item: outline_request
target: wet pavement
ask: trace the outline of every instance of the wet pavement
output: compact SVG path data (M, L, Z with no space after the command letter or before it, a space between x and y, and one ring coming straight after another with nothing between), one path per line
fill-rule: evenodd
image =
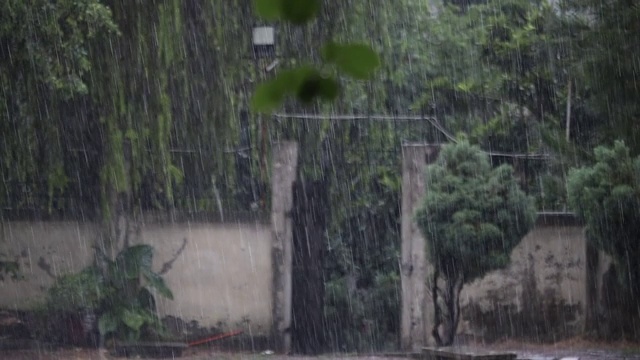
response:
M521 350L512 351L518 355L518 359L539 360L577 360L616 359L640 360L640 352L626 350L598 349L586 350L557 349L555 350L541 350L537 351ZM189 360L206 360L210 359L223 360L337 360L345 359L356 360L406 360L406 358L392 358L381 356L371 356L336 354L330 354L313 357L272 355L266 356L258 354L233 354L205 351L200 350L184 354L180 359ZM43 351L32 350L26 351L10 351L0 352L0 359L7 360L61 360L65 359L76 360L102 360L125 359L120 357L114 357L103 351L79 349Z
M584 343L579 343L566 343L550 345L509 343L486 345L479 344L475 345L479 353L489 351L500 351L516 353L519 360L588 360L603 359L640 360L640 344L634 344ZM187 349L180 359L191 360L316 360L407 360L407 357L353 354L328 354L317 356L303 356L263 355L259 353L236 353L222 352L208 348ZM84 349L62 349L53 351L37 350L7 351L0 352L0 359L5 360L104 360L125 359L127 358L111 356L106 350Z

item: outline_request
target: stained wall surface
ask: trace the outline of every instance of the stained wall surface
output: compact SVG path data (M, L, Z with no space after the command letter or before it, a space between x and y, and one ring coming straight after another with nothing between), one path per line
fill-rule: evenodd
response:
M463 319L459 332L467 335L489 340L513 336L550 341L578 334L584 329L585 316L588 304L587 295L587 245L582 226L560 221L550 224L539 219L533 230L527 234L512 252L510 265L505 269L494 271L482 278L464 287L461 296L461 304Z

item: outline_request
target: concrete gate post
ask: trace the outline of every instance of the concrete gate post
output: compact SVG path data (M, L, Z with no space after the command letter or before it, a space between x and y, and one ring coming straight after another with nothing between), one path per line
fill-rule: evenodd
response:
M402 181L401 238L401 324L400 344L403 351L418 351L421 347L434 345L434 340L431 334L431 328L434 321L429 282L430 266L426 257L425 241L414 219L414 214L419 205L425 193L425 172L427 165L436 159L440 148L440 145L412 144L404 144L402 148Z
M272 156L272 174L271 178L272 194L271 220L272 236L273 294L272 316L273 322L272 335L276 349L279 353L289 353L291 348L291 337L290 333L292 308L292 256L293 238L291 212L293 205L293 187L296 177L298 158L298 146L296 142L284 141L273 145Z

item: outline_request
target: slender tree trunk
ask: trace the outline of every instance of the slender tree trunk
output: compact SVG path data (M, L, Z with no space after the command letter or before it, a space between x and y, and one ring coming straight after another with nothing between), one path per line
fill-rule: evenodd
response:
M459 323L460 319L460 310L459 297L464 281L464 277L460 274L455 275L454 279L446 279L444 289L440 289L438 285L439 271L435 270L432 287L434 311L434 325L432 329L432 334L438 347L443 346L449 346L453 344Z
M434 311L434 324L432 330L432 335L434 338L438 347L443 346L442 340L440 335L440 331L439 329L442 323L442 311L438 301L438 296L439 290L438 285L439 275L439 271L436 266L436 268L434 271L432 283L432 296Z
M572 83L570 78L568 81L568 86L567 84L568 89L566 109L566 140L569 141L570 139L570 128L571 112L572 90Z
M447 296L446 296L448 312L448 316L445 328L446 330L444 342L444 346L449 346L453 344L459 323L460 317L460 306L459 302L460 298L459 296L463 285L463 276L459 274L453 279L449 279L447 282Z

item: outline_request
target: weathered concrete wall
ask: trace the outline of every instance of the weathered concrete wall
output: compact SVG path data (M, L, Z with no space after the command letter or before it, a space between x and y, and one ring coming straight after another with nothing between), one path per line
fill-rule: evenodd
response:
M413 215L419 206L425 193L424 172L427 164L436 159L439 149L439 145L404 145L402 154L403 158L402 169L403 173L402 182L401 255L401 287L402 291L400 337L402 350L418 350L421 346L434 344L430 331L434 318L431 306L431 297L428 292L428 276L429 270L425 250L425 241L417 225L413 219Z
M537 223L533 230L526 235L511 254L511 264L505 269L491 272L483 278L465 286L461 294L461 304L463 317L459 333L488 340L514 336L548 341L578 334L583 331L587 304L587 250L583 227L570 219L561 219L556 216L539 216Z
M174 301L157 297L158 312L163 316L171 315L186 321L196 321L200 327L208 328L233 329L239 328L251 331L252 335L269 335L271 325L271 293L272 267L270 254L270 229L268 225L256 222L252 224L241 223L235 224L222 224L196 223L165 225L148 225L143 228L141 239L143 243L152 244L156 249L154 261L157 271L161 270L162 265L175 258L169 269L164 276L167 283L174 293Z
M0 254L4 255L5 259L18 261L23 280L15 281L7 279L0 283L0 307L11 309L27 309L34 306L43 301L46 290L53 284L55 276L79 271L92 261L93 253L92 247L99 234L98 229L94 224L71 221L41 222L20 221L0 222Z
M549 214L539 217L536 226L522 241L511 255L512 263L507 269L493 272L472 284L465 286L461 295L463 316L459 329L462 338L466 335L491 339L510 336L526 336L541 339L567 336L583 331L586 309L590 302L587 295L587 247L583 229L571 216ZM402 292L401 327L401 345L406 351L435 343L431 333L433 321L433 308L429 285L431 269L425 257L425 242L413 218L416 209L425 193L424 174L427 166L437 155L437 145L411 144L403 146L402 239L402 257L401 270Z
M164 277L176 297L173 301L157 297L158 312L162 316L174 316L186 322L197 322L197 326L203 328L240 328L251 331L255 335L268 335L271 329L271 291L272 275L270 226L259 222L227 224L219 223L147 223L141 226L140 237L134 241L153 245L155 250L154 269L160 272L165 263L167 267ZM11 221L3 223L0 244L0 252L19 259L24 280L0 282L0 307L14 309L26 309L42 302L48 288L53 284L54 276L78 271L92 262L93 256L92 246L99 232L95 224L66 221L38 222Z

